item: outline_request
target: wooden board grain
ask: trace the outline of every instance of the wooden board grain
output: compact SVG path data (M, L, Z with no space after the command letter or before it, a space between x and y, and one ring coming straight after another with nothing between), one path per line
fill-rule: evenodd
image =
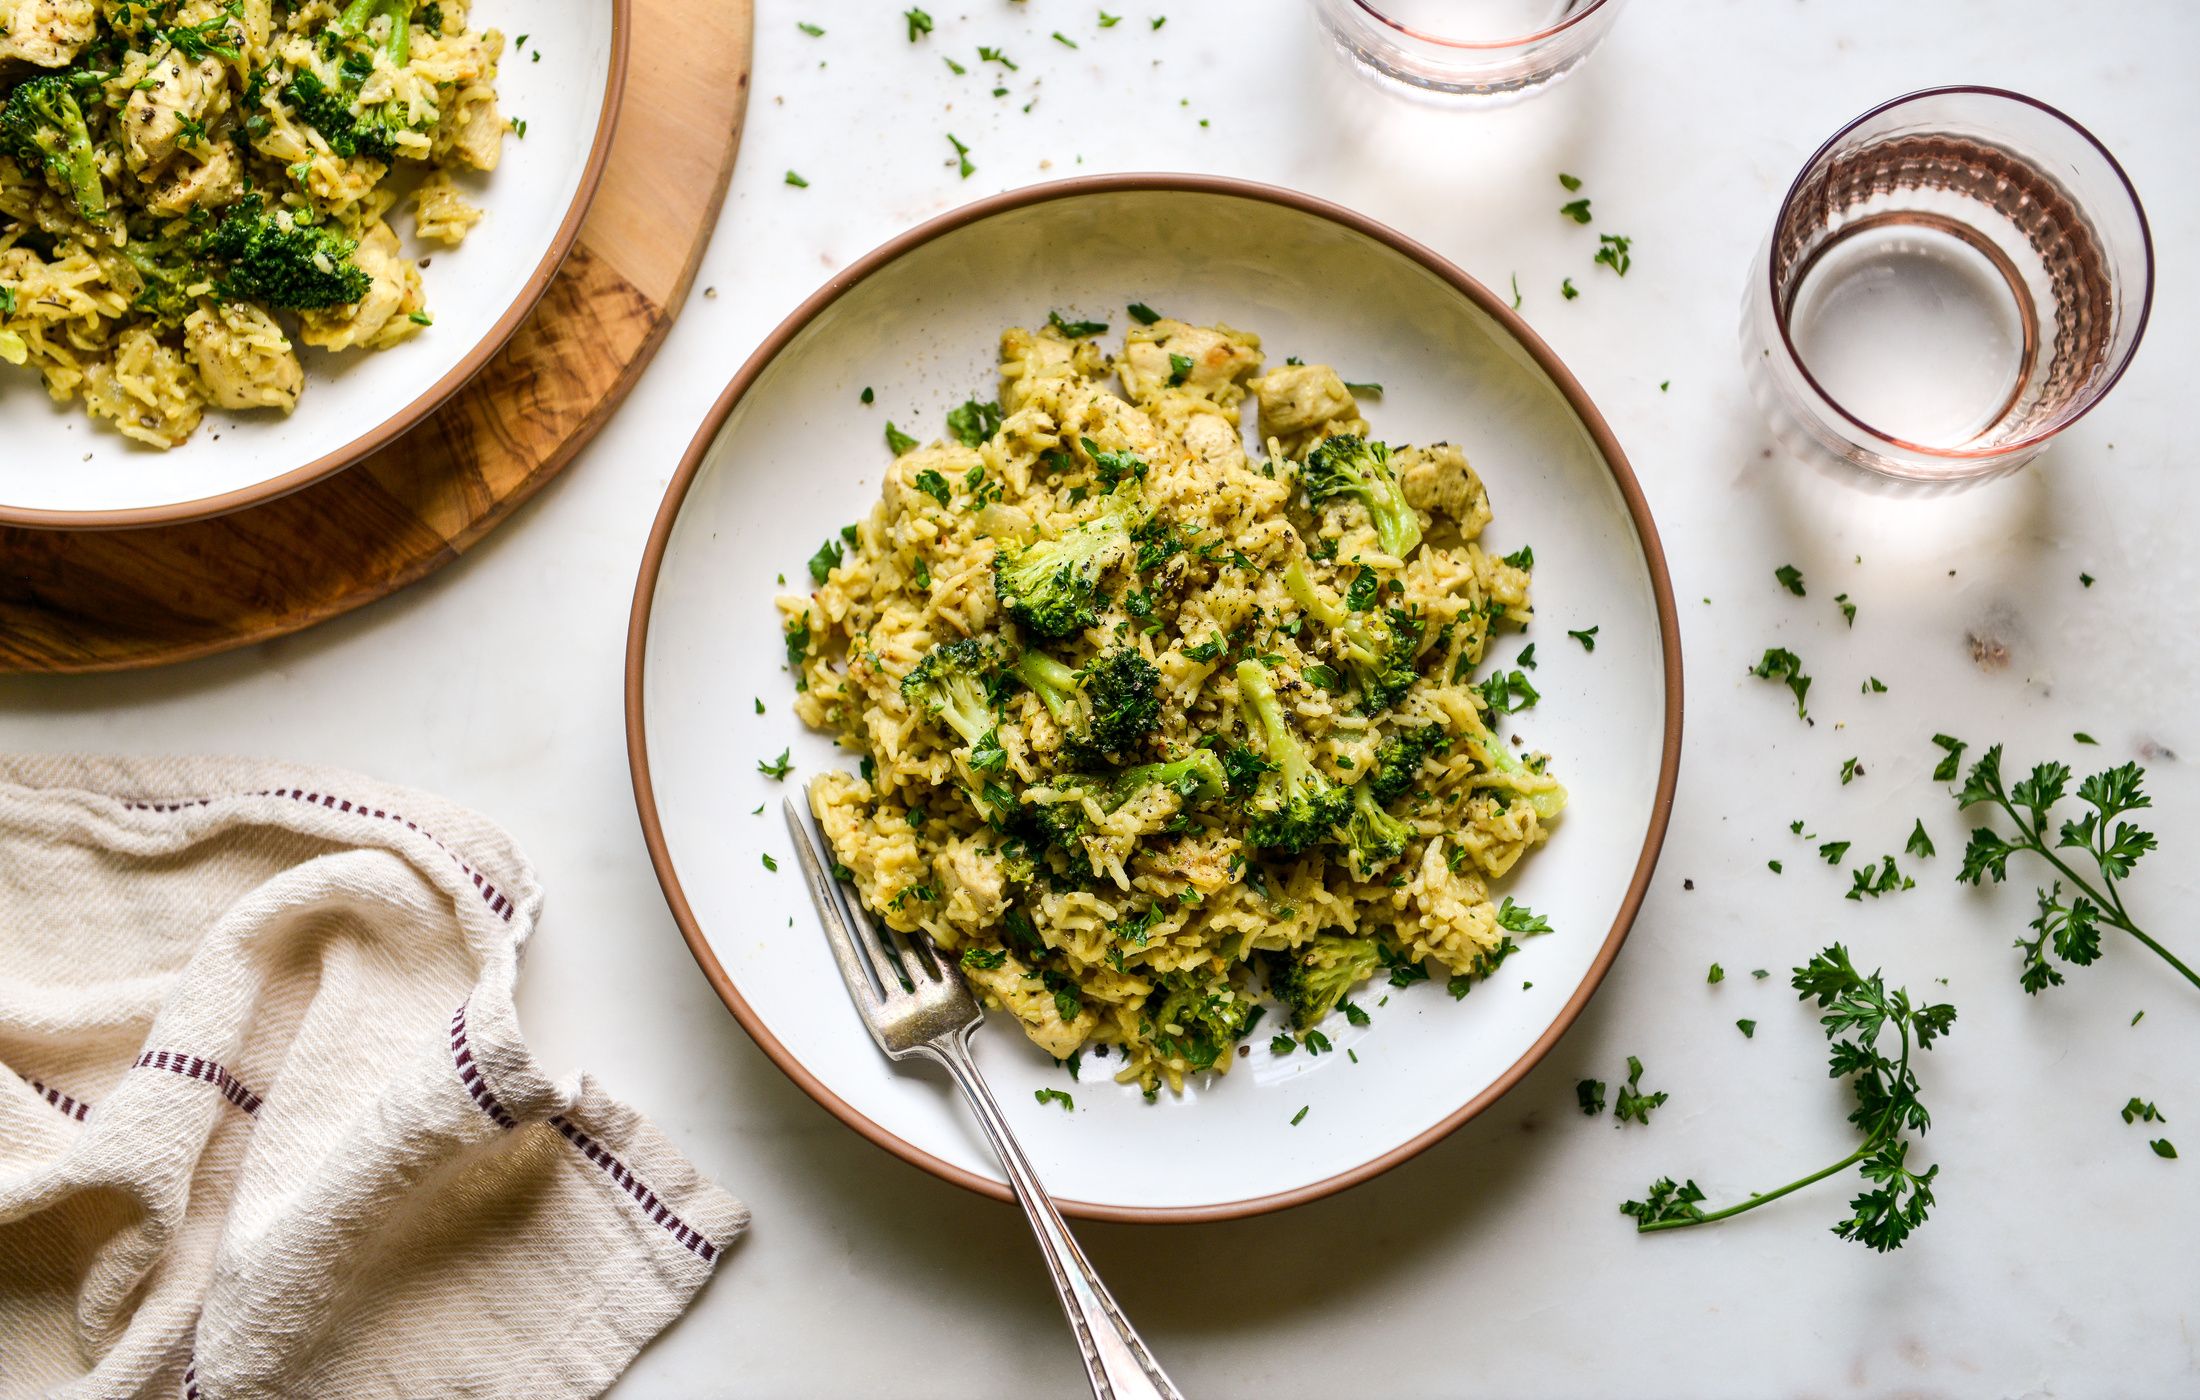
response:
M507 519L601 428L646 367L683 303L724 197L737 150L749 87L753 0L634 0L629 76L606 174L574 250L532 315L497 358L429 420L369 460L292 495L231 515L179 525L112 531L0 530L0 672L85 672L157 666L281 636L384 597L446 564Z

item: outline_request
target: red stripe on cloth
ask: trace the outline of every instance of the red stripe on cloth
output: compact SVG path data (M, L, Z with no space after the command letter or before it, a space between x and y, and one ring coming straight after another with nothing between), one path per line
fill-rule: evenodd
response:
M714 1261L720 1247L681 1219L616 1157L561 1115L553 1115L548 1121L590 1161L603 1170L619 1187L636 1200L648 1217L706 1262Z
M38 1095L66 1116L80 1122L86 1121L91 1106L88 1102L79 1100L28 1076L18 1076Z
M336 810L352 815L400 824L410 831L425 837L445 853L462 871L495 915L509 922L515 909L479 872L439 838L401 815L329 794L311 793L296 789L268 789L233 795L244 797L273 797ZM125 809L161 813L175 813L194 807L209 806L214 798L199 798L172 802L130 802L123 804Z
M516 1121L496 1098L474 1058L468 1038L465 1018L466 1004L462 1003L454 1012L450 1028L450 1043L454 1065L459 1077L478 1108L501 1128L508 1130L516 1126Z
M159 1050L143 1052L132 1067L159 1069L216 1086L224 1097L248 1114L256 1114L264 1104L262 1097L245 1086L224 1067L216 1062L177 1051Z

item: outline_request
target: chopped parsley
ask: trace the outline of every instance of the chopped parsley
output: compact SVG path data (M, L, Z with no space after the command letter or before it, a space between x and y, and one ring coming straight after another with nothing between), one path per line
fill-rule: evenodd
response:
M772 855L768 852L761 855L762 864L767 871L774 872L778 871L778 863Z
M1594 256L1593 262L1611 267L1617 275L1624 277L1631 266L1631 238L1609 234L1599 234L1600 248Z
M785 172L784 183L788 185L800 188L807 188L810 182L795 170L789 169Z
M951 489L947 481L938 471L928 468L916 474L913 483L917 489L933 497L943 507L949 503ZM889 422L888 429L892 432L892 426Z
M904 454L918 446L916 439L898 429L892 421L888 420L885 425L884 439L890 450L897 456ZM941 504L946 504L943 496Z
M1054 31L1051 36L1056 41L1074 50L1079 48L1078 44L1064 35L1059 31Z
M1569 192L1576 192L1581 188L1583 183L1581 179L1568 173L1560 172L1557 177L1560 184Z
M1796 596L1806 596L1804 577L1801 572L1791 564L1783 564L1774 571L1776 579L1787 591Z
M1580 295L1577 289L1569 278L1562 279L1561 291L1562 297L1567 300L1575 299Z
M1664 1090L1645 1094L1639 1092L1639 1082L1644 1067L1638 1057L1628 1056L1629 1073L1624 1085L1619 1088L1614 1098L1614 1116L1622 1122L1632 1121L1645 1126L1649 1124L1651 1112L1666 1102L1669 1096Z
M967 180L976 168L969 158L969 148L951 133L947 133L947 138L956 153L960 177Z
M1754 1019L1738 1019L1735 1024L1745 1037L1753 1039L1755 1029L1757 1024Z
M828 538L808 562L808 570L815 583L822 585L826 582L832 568L840 564L844 557L844 546L837 540Z
M1168 356L1171 370L1166 383L1170 387L1175 387L1183 384L1194 368L1194 360L1188 356L1172 352Z
M1715 962L1710 965L1707 975L1707 983L1712 984L1723 982L1725 975L1723 967Z
M1945 782L1954 781L1959 776L1961 756L1968 746L1965 742L1944 734L1936 734L1931 741L1944 751L1944 756L1936 766L1932 776L1935 781Z
M1143 325L1153 325L1161 319L1161 315L1143 302L1132 302L1126 308L1132 319Z
M1587 198L1581 198L1562 205L1559 211L1562 216L1582 225L1586 225L1591 222L1591 201Z
M1302 1107L1290 1120L1290 1125L1295 1127L1301 1123L1305 1118L1310 1108L1310 1104Z
M811 22L798 22L797 27L803 32L813 37L820 37L827 32L821 27Z
M1853 627L1857 609L1846 593L1836 594L1835 601L1844 618L1847 625Z
M1592 1079L1583 1079L1576 1084L1577 1103L1585 1116L1599 1115L1605 1107L1607 1086L1603 1082Z
M1935 856L1935 848L1920 819L1917 819L1905 847L1906 853L1922 858Z
M1048 314L1048 325L1066 338L1073 340L1088 338L1104 333L1109 329L1108 323L1087 320L1073 321L1065 320L1058 311L1050 310Z
M1805 702L1812 678L1802 672L1803 663L1796 654L1786 648L1767 648L1757 666L1749 672L1758 678L1784 681L1794 696L1799 718L1808 719Z
M1818 848L1818 854L1828 865L1839 866L1853 843L1845 840L1823 843Z
M1054 1088L1049 1087L1034 1090L1035 1101L1042 1106L1052 1103L1058 1103L1067 1111L1074 1111L1074 1100L1070 1093Z
M1596 643L1595 639L1600 629L1599 625L1583 630L1575 630L1569 629L1567 635L1580 643L1586 652L1594 652Z
M934 27L933 18L925 11L920 8L911 8L903 13L907 28L908 41L914 43L921 37L932 32Z
M1864 770L1861 765L1859 758L1853 756L1843 761L1840 772L1840 785L1849 785L1856 777L1863 776Z

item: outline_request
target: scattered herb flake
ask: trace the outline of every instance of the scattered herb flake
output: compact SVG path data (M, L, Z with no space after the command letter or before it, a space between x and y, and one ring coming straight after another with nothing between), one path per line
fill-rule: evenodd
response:
M1594 652L1596 644L1596 637L1600 629L1600 625L1590 627L1584 630L1575 630L1569 629L1567 635L1581 644L1585 652Z
M1581 198L1562 205L1559 211L1562 216L1570 219L1578 224L1585 225L1591 222L1591 207L1589 198Z
M1806 595L1804 578L1800 570L1791 564L1783 564L1774 571L1776 579L1787 591L1798 597Z
M1056 1088L1049 1087L1034 1090L1035 1101L1042 1106L1051 1103L1058 1103L1067 1111L1074 1111L1074 1101L1071 1094Z
M790 761L791 748L783 750L777 758L770 761L759 761L756 768L761 774L782 782L793 767Z
M1906 853L1922 858L1932 857L1936 854L1934 845L1924 827L1921 818L1916 820L1905 847Z
M1738 1019L1735 1024L1747 1038L1753 1039L1756 1023L1755 1019Z
M1758 665L1749 672L1759 678L1784 681L1794 696L1799 718L1808 719L1805 702L1812 678L1802 672L1803 663L1796 654L1786 648L1767 648Z

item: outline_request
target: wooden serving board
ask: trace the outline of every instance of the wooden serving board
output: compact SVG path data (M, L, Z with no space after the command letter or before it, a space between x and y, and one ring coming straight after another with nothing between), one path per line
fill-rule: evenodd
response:
M633 0L629 66L619 124L601 186L571 255L531 316L497 357L430 419L367 461L277 501L219 518L178 525L102 532L0 529L0 672L87 672L156 666L285 635L385 596L447 564L514 513L601 428L646 367L682 305L722 203L736 155L749 90L753 0Z

